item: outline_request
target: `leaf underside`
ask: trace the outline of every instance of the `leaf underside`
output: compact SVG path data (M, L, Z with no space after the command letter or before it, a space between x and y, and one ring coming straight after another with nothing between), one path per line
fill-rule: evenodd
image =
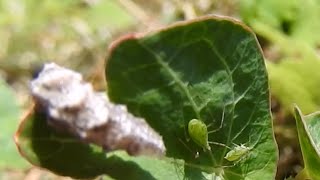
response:
M106 77L108 84L108 95L113 102L127 105L129 111L138 116L145 118L151 126L163 136L168 157L185 160L185 176L191 178L200 177L207 178L204 172L217 174L217 169L222 168L224 179L254 179L258 177L269 179L274 179L277 151L272 132L272 126L269 108L269 94L266 70L261 50L253 33L238 22L223 18L206 17L198 20L178 24L162 30L141 36L129 36L115 43L110 50L106 67ZM208 126L208 138L211 143L211 151L206 151L191 140L187 132L187 124L192 119L200 119ZM252 148L249 153L238 162L229 162L223 158L229 150L226 146L233 147L237 145L244 144L248 147ZM198 151L200 155L197 159L195 156Z

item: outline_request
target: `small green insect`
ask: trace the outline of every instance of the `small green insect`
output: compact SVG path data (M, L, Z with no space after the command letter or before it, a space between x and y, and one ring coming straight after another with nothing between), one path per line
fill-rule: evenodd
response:
M209 147L208 136L208 132L206 124L202 121L197 119L193 119L189 121L188 126L188 131L189 135L194 142L198 145L206 150L211 150L210 145Z
M239 145L241 146L237 145L233 148L235 149L230 150L226 155L224 158L231 162L237 161L241 159L243 157L248 154L251 149L252 151L252 148L248 147L247 147L243 144Z
M204 151L209 150L207 151L211 151L211 148L209 144L212 144L225 147L230 149L232 148L230 148L224 144L221 143L208 141L208 135L212 133L216 132L222 128L224 120L225 107L224 106L222 114L221 123L218 129L208 131L208 127L209 127L213 124L208 125L208 126L202 121L197 119L193 119L189 121L188 126L188 133L192 140L198 145L204 149Z

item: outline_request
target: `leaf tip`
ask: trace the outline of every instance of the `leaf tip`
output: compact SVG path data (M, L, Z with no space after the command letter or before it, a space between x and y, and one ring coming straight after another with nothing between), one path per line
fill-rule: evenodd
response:
M297 104L295 102L293 105L293 111L296 116L298 114L301 115L301 111Z

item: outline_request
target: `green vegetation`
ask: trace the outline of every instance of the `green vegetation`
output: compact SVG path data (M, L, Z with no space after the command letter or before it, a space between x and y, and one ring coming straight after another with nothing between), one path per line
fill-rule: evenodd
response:
M320 2L314 0L270 1L248 0L201 1L191 0L160 1L126 0L69 0L61 1L43 0L0 0L0 112L2 116L0 124L0 179L12 178L19 171L21 180L39 166L59 175L77 178L92 178L98 176L108 179L224 179L275 179L280 180L289 178L302 179L319 179L319 121L320 95L318 91L320 84L320 60L319 56ZM29 81L43 63L51 61L80 72L98 90L106 91L112 102L126 105L129 111L136 116L144 118L150 126L162 136L166 147L166 157L160 158L141 156L130 156L123 151L106 152L98 145L86 144L71 136L54 130L46 123L44 114L33 112L29 90ZM211 13L225 15L231 18L206 16ZM21 116L30 112L21 124ZM14 144L14 131L18 131L15 137L17 148ZM113 40L129 32L119 40ZM242 22L235 21L233 17L239 18ZM133 32L146 32L137 34ZM51 175L54 179L59 177Z

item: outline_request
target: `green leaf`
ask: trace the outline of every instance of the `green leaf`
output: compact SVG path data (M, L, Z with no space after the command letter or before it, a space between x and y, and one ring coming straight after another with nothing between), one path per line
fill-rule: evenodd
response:
M0 169L9 168L24 168L28 167L27 163L20 157L16 147L13 141L13 137L16 127L18 124L20 113L21 111L19 107L12 91L5 83L0 76L0 112L1 116L0 121L0 127L1 131L0 136L0 145L1 149L0 158Z
M295 111L295 115L297 127L299 140L303 157L306 172L305 174L309 175L310 179L319 179L320 177L320 173L319 169L320 165L320 134L319 130L320 126L320 112L318 112L311 114L307 116L303 116L300 110L297 106L295 106L294 111Z
M162 135L167 149L167 156L185 161L185 178L197 179L202 178L212 178L216 176L222 176L226 179L255 179L259 178L270 179L274 178L277 157L277 151L272 132L272 126L269 105L269 98L268 81L263 57L255 36L249 29L238 22L224 18L205 17L194 21L179 23L166 29L143 35L131 35L124 38L112 45L107 59L106 72L106 77L108 84L108 92L110 99L116 103L127 105L130 112L146 119L151 126ZM188 134L188 122L192 119L198 119L204 122L208 128L208 139L212 151L205 151L196 143L191 140ZM230 149L226 147L234 147L241 144L253 149L237 162L229 162L224 157Z
M100 175L106 174L115 179L137 179L159 179L159 177L178 179L179 174L177 172L177 167L170 162L162 160L145 157L129 157L125 152L118 151L107 153L97 146L89 145L79 141L79 140L68 135L54 130L48 125L44 114L31 112L28 117L21 123L16 135L16 143L22 155L32 164L49 170L57 174L65 176L70 176L74 178L91 178ZM183 171L178 172L183 173Z

